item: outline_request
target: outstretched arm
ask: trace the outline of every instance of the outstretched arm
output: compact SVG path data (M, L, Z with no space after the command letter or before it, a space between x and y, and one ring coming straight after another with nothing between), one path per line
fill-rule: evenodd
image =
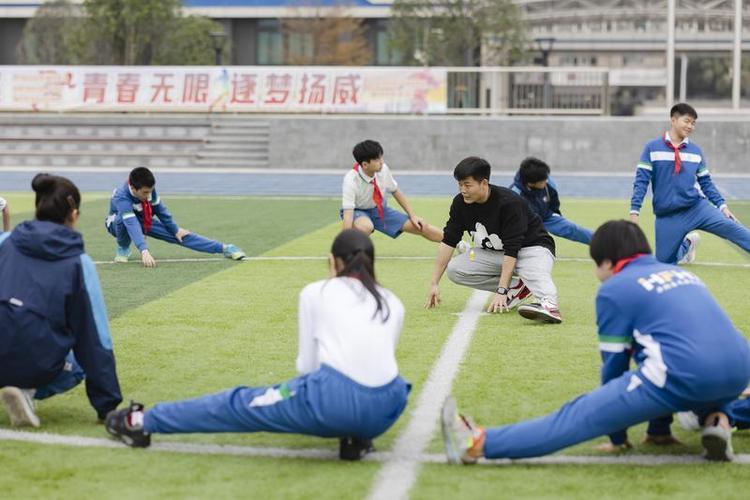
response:
M647 145L642 154L636 169L636 175L633 186L633 193L631 199L630 218L632 222L638 223L640 211L652 177L652 166L650 156L650 151Z
M439 283L452 256L454 249L455 248L441 242L439 246L430 286L430 291L426 302L425 307L429 309L435 307L440 303L439 288Z

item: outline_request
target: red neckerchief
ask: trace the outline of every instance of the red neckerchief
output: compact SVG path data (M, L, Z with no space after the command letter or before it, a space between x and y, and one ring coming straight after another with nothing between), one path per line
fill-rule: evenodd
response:
M637 253L635 255L621 259L616 263L613 269L613 274L617 274L627 265L634 260L648 254L642 253Z
M385 223L382 192L380 190L378 186L373 175L373 179L369 183L373 185L373 196L372 198L377 208L378 214L380 218L383 222L385 228ZM359 171L360 165L356 163L353 166L353 170L360 172Z
M665 137L664 141L667 146L674 151L675 155L675 162L674 173L678 175L681 171L681 163L680 150L685 143L681 143L675 146L672 142Z

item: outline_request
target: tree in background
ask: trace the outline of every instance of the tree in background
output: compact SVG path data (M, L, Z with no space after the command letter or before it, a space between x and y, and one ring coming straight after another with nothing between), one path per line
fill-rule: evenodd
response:
M351 17L345 4L324 8L318 5L306 7L313 10L313 17L285 18L281 20L281 29L284 40L285 64L302 65L343 65L354 66L368 64L373 58L366 39L366 28L363 20Z
M19 59L24 63L49 64L165 65L174 64L193 65L212 64L214 59L211 33L222 29L220 24L203 17L183 16L181 10L182 0L84 0L80 9L63 0L57 0L52 3L45 3L25 27L19 47Z
M81 21L77 7L66 0L56 0L44 4L38 8L33 18L29 20L25 26L22 38L17 48L18 60L21 64L41 64L58 65L75 63L77 61L71 59L69 50L70 38L74 33L78 32Z
M510 65L521 60L525 56L526 34L519 9L509 0L395 0L392 7L391 34L393 48L402 53L406 64L420 64L432 66L478 66L484 64Z

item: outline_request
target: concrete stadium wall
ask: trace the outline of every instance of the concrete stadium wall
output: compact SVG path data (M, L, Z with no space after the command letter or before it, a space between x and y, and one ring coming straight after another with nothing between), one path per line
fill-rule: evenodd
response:
M537 156L547 161L555 172L632 172L647 141L661 135L669 125L667 119L595 117L505 117L491 118L437 117L371 118L330 116L270 119L270 166L289 168L336 168L352 163L351 148L357 142L367 138L378 140L384 147L386 161L394 168L401 170L450 170L464 157L474 155L485 157L497 170L513 170L525 156ZM693 138L703 149L712 173L750 173L750 119L700 119Z

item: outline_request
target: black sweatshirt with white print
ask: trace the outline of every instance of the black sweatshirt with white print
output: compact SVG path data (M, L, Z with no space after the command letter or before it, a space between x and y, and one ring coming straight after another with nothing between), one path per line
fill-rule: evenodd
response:
M546 231L540 218L523 198L509 189L490 184L490 195L486 203L466 203L460 194L453 199L449 214L449 218L444 229L443 243L454 248L462 238L464 231L469 231L475 246L487 249L504 251L505 255L516 258L521 248L539 246L549 249L554 256L555 250L554 240Z

